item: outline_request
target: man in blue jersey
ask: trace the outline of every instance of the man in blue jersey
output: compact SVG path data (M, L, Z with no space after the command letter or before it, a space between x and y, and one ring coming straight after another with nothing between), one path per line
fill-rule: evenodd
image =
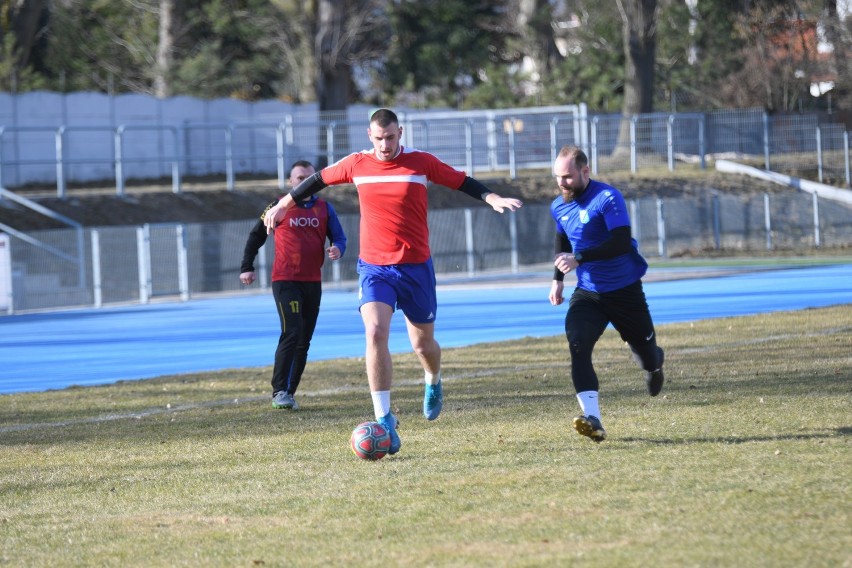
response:
M664 359L663 350L657 346L655 331L641 282L648 265L638 251L638 244L631 236L630 222L623 196L616 188L591 179L587 155L578 147L566 146L561 149L554 162L554 174L562 195L551 203L551 213L556 223L556 249L554 278L549 296L552 305L563 304L563 275L576 270L577 286L571 295L565 321L565 329L570 351L572 378L582 413L572 421L577 432L599 443L607 437L601 422L598 396L599 382L592 363L592 351L608 324L612 324L632 350L634 358L644 370L649 395L656 396L661 391L664 380L662 367Z

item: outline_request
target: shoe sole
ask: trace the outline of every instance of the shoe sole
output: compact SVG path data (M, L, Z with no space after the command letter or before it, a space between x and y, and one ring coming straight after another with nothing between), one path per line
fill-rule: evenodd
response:
M573 421L573 426L579 434L590 438L598 444L606 439L606 432L602 429L597 429L587 420L583 417L576 417Z

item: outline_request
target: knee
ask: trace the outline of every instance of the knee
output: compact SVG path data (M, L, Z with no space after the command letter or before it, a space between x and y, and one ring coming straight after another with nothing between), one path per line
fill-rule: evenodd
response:
M389 327L376 324L365 324L365 337L368 345L372 345L387 344L389 337Z
M590 336L579 333L572 333L570 332L566 334L568 339L569 349L572 357L580 357L591 356L596 340Z
M440 354L440 345L433 339L424 339L422 338L413 342L412 345L413 350L417 356L422 357L429 358Z

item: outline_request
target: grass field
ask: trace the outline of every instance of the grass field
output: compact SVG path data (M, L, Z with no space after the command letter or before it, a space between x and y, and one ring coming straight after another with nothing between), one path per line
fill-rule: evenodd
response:
M609 329L595 351L607 441L599 445L577 435L569 424L578 410L570 380L565 338L557 336L444 350L445 410L438 421L428 422L420 416L422 372L412 355L397 356L393 407L401 421L402 452L377 462L358 461L347 446L350 429L372 415L362 359L310 362L301 387L299 412L270 409L268 393L269 369L246 369L0 397L0 564L14 566L445 566L852 566L852 304L830 308L658 326L659 343L666 349L666 385L661 396L651 399L627 349Z

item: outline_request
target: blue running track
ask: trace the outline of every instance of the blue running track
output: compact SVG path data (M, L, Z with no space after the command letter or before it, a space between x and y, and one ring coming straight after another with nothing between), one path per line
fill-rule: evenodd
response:
M234 297L122 307L28 314L0 317L0 393L59 389L74 385L93 385L174 374L271 365L279 332L278 321L270 293ZM852 323L852 264L773 270L719 277L644 282L646 294L656 324L845 304L850 304L848 323ZM492 286L439 286L436 337L444 348L530 337L562 335L566 305L555 307L548 302L549 275L543 274L538 284ZM356 292L326 288L319 321L310 352L311 360L362 356L364 348L363 328L357 309ZM391 352L407 352L410 348L402 315L394 316L391 339Z

